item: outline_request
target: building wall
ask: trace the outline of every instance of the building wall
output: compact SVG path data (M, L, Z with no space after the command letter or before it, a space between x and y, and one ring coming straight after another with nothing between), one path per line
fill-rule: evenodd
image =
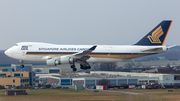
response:
M5 95L16 95L14 94L19 95L26 95L26 90L5 90Z
M60 85L60 78L59 77L47 76L39 76L39 83L44 84L56 85Z
M8 88L8 84L10 86L21 86L28 87L29 85L29 78L27 77L9 77L11 78L7 77L9 78L3 77L5 78L0 78L0 85L2 85L6 88ZM24 81L24 82L23 83L23 81Z
M47 78L47 84L52 84L52 78Z
M2 83L0 80L0 84L3 85L21 86L21 85L25 87L25 86L28 87L29 86L34 87L35 85L35 72L29 72L26 71L22 72L0 72L0 79L4 81ZM17 81L19 82L15 82L14 84L13 80ZM20 80L17 80L18 79Z
M75 85L79 86L83 85L85 87L94 86L98 85L98 82L103 79L106 79L110 81L109 85L115 86L116 85L133 85L140 84L139 81L146 80L148 84L150 80L153 80L154 81L159 79L156 77L142 77L144 78L138 77L140 78L136 77L129 77L131 78L125 77L118 77L116 78L73 78L73 83L74 87Z
M116 72L102 71L90 71L90 74L103 74L101 73L111 75L116 75L129 76L144 76L149 77L149 73L139 73L125 72Z
M6 77L25 77L29 77L29 72L0 72L0 78L1 77L3 77L1 75L4 74L6 74ZM19 75L20 76L18 76L18 75Z
M176 82L176 84L180 82L180 81L178 81L174 80L174 75L172 74L164 74L150 73L139 73L125 72L115 72L101 71L90 71L90 74L101 74L114 75L119 76L117 75L128 77L158 77L158 82L159 84L170 85L174 85ZM140 83L144 83L149 82L149 80L144 80Z
M66 78L67 79L64 78L62 79L61 80L61 85L72 85L72 79Z

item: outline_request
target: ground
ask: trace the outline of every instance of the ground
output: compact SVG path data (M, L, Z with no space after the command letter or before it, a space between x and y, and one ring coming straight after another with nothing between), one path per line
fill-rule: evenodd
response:
M0 101L89 101L93 100L104 101L178 101L178 100L180 101L180 89L173 89L173 92L168 92L168 89L162 89L140 90L134 90L124 89L119 91L123 91L132 92L142 93L146 93L149 95L127 95L119 93L98 92L97 92L85 90L81 90L77 91L73 89L34 89L32 90L27 90L28 94L28 95L10 96L5 96L4 94L4 90L0 90Z

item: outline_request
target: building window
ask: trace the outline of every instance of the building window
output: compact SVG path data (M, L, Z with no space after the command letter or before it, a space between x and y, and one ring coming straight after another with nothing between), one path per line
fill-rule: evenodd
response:
M42 72L42 70L41 69L37 69L34 71L38 72Z
M19 91L19 93L24 93L24 91Z
M6 77L6 74L0 74L0 77Z
M61 71L58 69L51 69L50 68L49 73L59 73Z
M13 80L13 83L15 83L15 80Z
M23 77L23 74L20 75Z
M20 77L20 74L16 74L15 72L14 77Z
M9 70L7 69L2 69L2 72L7 72Z
M13 91L9 91L8 93L15 93Z

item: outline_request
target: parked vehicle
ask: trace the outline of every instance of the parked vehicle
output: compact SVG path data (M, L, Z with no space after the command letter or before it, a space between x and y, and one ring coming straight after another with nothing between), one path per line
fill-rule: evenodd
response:
M69 87L63 86L62 89L69 89Z
M41 86L40 89L46 89L46 87Z
M35 87L34 89L39 89L39 87Z
M60 89L62 87L60 86L52 86L49 88L54 89Z

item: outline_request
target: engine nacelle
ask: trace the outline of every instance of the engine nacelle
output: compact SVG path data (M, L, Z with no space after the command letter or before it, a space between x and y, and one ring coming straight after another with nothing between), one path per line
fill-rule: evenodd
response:
M46 64L50 66L54 66L64 64L73 64L74 63L74 59L70 57L64 56L60 56L62 57L53 58L46 61Z

